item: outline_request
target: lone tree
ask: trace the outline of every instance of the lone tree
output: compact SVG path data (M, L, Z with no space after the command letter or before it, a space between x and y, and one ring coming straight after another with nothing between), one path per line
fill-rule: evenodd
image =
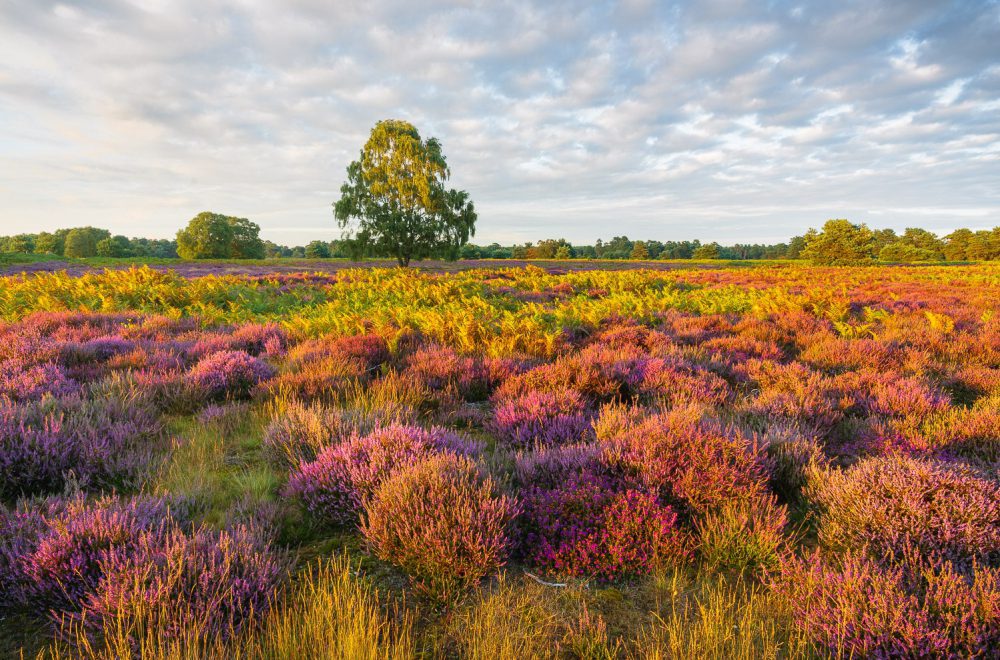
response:
M864 224L856 225L845 219L831 219L825 223L821 232L809 231L806 236L806 244L800 255L818 265L858 265L871 263L876 255L877 245L875 234Z
M177 232L177 253L183 259L265 258L265 251L263 242L259 237L260 226L244 218L240 218L209 212L202 212L193 218L185 229Z
M404 120L380 120L374 127L357 160L347 166L347 182L341 186L341 197L334 205L334 213L345 239L356 254L371 253L394 256L401 267L408 266L411 260L435 256L457 258L461 247L474 235L477 215L466 191L444 188L451 173L437 138L422 139L414 126Z

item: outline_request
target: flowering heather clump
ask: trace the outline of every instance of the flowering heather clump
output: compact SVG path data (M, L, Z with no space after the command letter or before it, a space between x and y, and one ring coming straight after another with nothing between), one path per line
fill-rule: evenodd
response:
M590 473L577 473L569 476L560 484L552 488L530 486L523 491L523 512L521 518L522 552L527 562L557 575L588 577L611 580L624 576L646 574L658 563L670 563L686 558L684 537L677 528L677 516L669 506L662 505L652 493L623 488L611 478Z
M518 483L525 487L533 487L547 489L557 487L573 475L594 474L602 471L602 449L595 445L582 444L539 448L532 451L518 453L515 460L514 473Z
M84 602L84 621L99 632L104 625L131 627L142 623L144 617L155 616L155 622L168 636L196 625L200 634L209 636L238 634L251 617L266 613L286 570L278 557L261 545L253 533L243 526L217 532L202 529L186 534L174 525L165 530L143 530L129 544L104 553L101 561L102 575Z
M454 434L438 429L426 430L415 426L392 425L326 448L312 462L301 464L289 479L288 492L302 500L307 510L319 520L329 523L342 524L355 521L364 504L390 475L437 451L452 449L458 444Z
M873 557L893 561L914 553L966 566L973 562L994 566L1000 565L1000 486L962 466L900 456L867 458L847 470L831 470L810 482L804 495L819 511L819 538L822 546L835 551L866 549Z
M513 501L499 494L491 479L483 475L471 459L449 453L429 457L397 472L380 486L366 506L362 532L367 543L377 556L399 566L413 577L419 589L435 600L451 601L464 590L504 564L508 550L507 529L516 511Z
M724 379L703 369L690 366L677 359L666 359L656 358L641 363L636 367L634 391L641 396L675 404L692 403L707 405L723 405L731 395L729 385Z
M988 658L1000 645L1000 570L980 567L971 577L955 572L948 564L932 568L898 567L888 568L867 558L851 555L844 557L840 567L827 565L815 554L809 558L785 562L777 573L773 585L777 593L789 606L791 622L812 640L821 655L844 658Z
M669 501L677 503L694 512L704 512L730 500L757 496L766 489L769 465L764 452L757 445L734 430L723 427L719 422L702 418L702 412L696 408L680 408L670 412L651 416L620 435L603 443L611 464L633 475Z
M572 390L563 390L556 392L532 392L519 397L498 402L490 428L501 442L520 448L541 445L566 444L580 441L590 433L590 417L584 402L578 393Z
M138 498L132 499L104 498L90 503L80 497L66 502L52 501L40 512L20 511L21 520L33 522L20 530L20 554L12 559L15 564L16 599L23 605L40 611L75 612L82 610L85 599L96 587L105 573L108 554L127 551L142 533L161 533L164 524L171 514L172 502L159 498ZM185 510L184 503L176 503L181 513Z
M835 386L844 391L846 396L854 400L857 413L864 415L901 416L921 418L949 408L950 401L947 395L932 388L920 379L870 371L860 371L843 374L834 379Z
M128 485L146 465L151 448L151 440L159 428L151 411L139 403L126 404L104 399L85 401L75 397L64 399L53 399L33 404L14 404L0 399L0 498L12 498L20 495L59 492L71 481L89 489L118 485Z
M14 401L34 401L48 395L59 397L74 394L80 390L79 384L66 374L65 370L58 365L50 363L31 365L24 365L15 360L0 361L0 398L7 398Z
M481 400L487 397L490 389L489 374L484 365L475 358L461 355L449 348L438 346L428 346L419 349L408 357L406 371L428 387L434 393L453 392L460 398L471 401Z
M844 410L851 402L842 400L840 393L827 378L799 363L781 364L758 360L751 360L740 367L747 377L756 382L760 394L750 403L749 412L774 418L793 420L819 433L826 433L843 418Z
M286 468L297 469L301 464L313 461L321 451L332 445L337 445L355 436L369 433L375 426L375 420L358 412L331 407L317 402L307 403L292 401L274 418L264 431L263 444L268 455L274 462Z
M347 362L356 366L361 373L374 371L392 359L388 345L383 337L373 334L343 337L336 339L320 339L303 342L290 351L288 355L291 366L301 366L313 362Z
M242 351L222 351L210 355L200 360L188 373L189 382L208 399L238 399L248 397L257 385L273 376L275 371L270 365Z

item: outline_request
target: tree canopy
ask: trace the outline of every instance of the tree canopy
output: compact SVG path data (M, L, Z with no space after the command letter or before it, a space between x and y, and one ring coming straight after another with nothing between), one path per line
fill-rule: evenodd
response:
M460 249L475 232L476 212L467 192L444 187L451 174L437 138L422 139L414 126L406 121L389 119L377 122L358 159L347 166L347 181L341 186L341 197L334 205L335 216L346 239L360 255L372 252L393 255L401 266L408 266L411 260L435 256L457 258Z
M186 259L223 259L227 258L240 259L262 259L265 255L264 243L259 237L259 226L245 218L241 218L209 212L203 212L192 218L187 227L177 232L177 252L180 257Z

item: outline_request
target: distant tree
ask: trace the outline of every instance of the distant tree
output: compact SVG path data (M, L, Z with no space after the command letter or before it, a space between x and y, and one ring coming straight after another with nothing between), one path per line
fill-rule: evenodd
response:
M65 236L61 236L47 232L41 232L36 236L34 248L35 252L41 254L53 254L60 255L63 253Z
M70 229L64 238L64 256L73 258L90 257L97 256L97 244L102 240L110 237L110 232L106 230L88 227Z
M232 231L232 236L229 257L235 259L262 259L266 256L263 241L259 238L260 226L245 218L226 216Z
M845 219L835 219L826 221L821 232L807 235L807 243L801 254L802 258L809 259L815 264L826 265L849 265L870 263L876 255L876 247L875 234L864 225L856 225Z
M664 243L656 240L647 240L643 242L647 250L649 259L658 259L660 254L664 249Z
M980 261L1000 259L1000 226L991 231L987 230L980 230L975 232L969 241L967 253L969 259Z
M241 218L209 212L203 212L192 218L187 227L177 232L177 252L183 259L227 259L263 259L266 253L264 242L259 237L259 226L245 218Z
M434 256L457 256L459 248L474 234L477 215L467 192L444 188L450 172L439 141L434 137L423 141L414 125L400 120L383 120L376 124L357 161L347 167L347 181L341 188L341 196L334 206L334 212L345 239L349 239L366 252L393 255L401 267L408 266L411 260Z
M98 256L107 257L123 257L132 256L131 244L128 238L122 235L118 235L100 240L96 245L96 251Z
M231 257L233 238L233 229L228 216L210 212L203 212L192 218L187 227L177 232L177 250L180 257L184 259L222 259Z
M899 238L894 230L890 228L876 230L869 230L872 237L872 254L875 255L883 248L888 245L897 242Z
M28 234L21 234L15 236L7 237L3 246L3 251L11 253L32 253L35 248L35 236Z
M718 259L720 255L720 247L718 243L713 242L708 244L701 245L692 251L692 258L697 259Z
M805 247L806 243L806 236L794 236L789 242L784 257L790 259L798 259Z
M909 263L923 261L931 261L940 259L939 253L936 253L929 249L917 247L901 240L896 242L888 244L879 251L878 260L884 262Z
M328 243L318 240L314 240L305 246L305 257L311 259L316 259L327 258L330 256Z
M567 245L561 245L555 252L554 258L558 260L566 260L572 258L572 253L570 247Z
M946 259L954 261L963 261L969 259L968 253L970 244L974 238L974 234L971 230L962 228L954 231L944 237L944 245L943 252Z
M636 241L633 246L630 256L631 259L638 260L645 260L650 258L649 252L644 241Z
M473 260L481 258L482 250L479 246L469 243L467 243L460 248L460 258L464 260Z

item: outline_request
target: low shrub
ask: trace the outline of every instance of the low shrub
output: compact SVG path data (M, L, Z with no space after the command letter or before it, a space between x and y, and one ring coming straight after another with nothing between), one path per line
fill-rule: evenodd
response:
M606 449L606 460L612 465L639 480L669 502L676 503L692 513L705 512L731 500L752 498L765 491L770 468L766 455L754 441L710 418L705 418L700 407L686 407L651 416L603 443Z
M357 435L368 433L373 429L375 422L366 416L325 405L319 402L307 403L292 401L276 414L266 428L262 441L269 458L278 465L290 469L297 469L301 464L313 461L321 451L330 446L339 444Z
M783 531L788 523L786 508L776 502L774 496L769 494L754 499L738 500L724 504L719 510L706 513L696 524L700 556L711 569L753 570L773 568L779 561L787 541Z
M107 497L91 502L79 497L68 500L52 499L35 509L21 509L17 514L17 538L8 541L20 550L16 556L8 550L8 562L14 572L14 597L22 605L41 612L67 613L81 611L89 594L95 590L107 571L107 558L113 554L132 551L137 538L147 533L162 534L175 503L180 513L185 510L185 503L147 497L126 499Z
M452 433L436 428L429 431L419 427L399 425L392 425L326 448L319 453L314 461L301 464L290 477L287 492L301 499L308 511L319 521L331 524L344 524L354 522L366 502L392 473L415 463L436 451L448 450L474 454L479 447Z
M242 351L221 351L202 358L188 373L189 382L205 397L210 400L229 399L247 398L260 383L272 377L275 372L269 364Z
M890 568L864 557L849 554L837 565L825 564L817 553L808 558L785 562L775 576L773 587L790 611L790 619L795 627L811 640L819 654L830 657L851 658L987 658L1000 646L1000 571L981 567L970 576L959 574L948 565L921 568L899 566Z
M669 506L662 505L653 494L623 487L611 478L584 472L569 475L561 484L551 488L529 487L522 492L523 510L520 520L521 554L528 563L556 575L614 580L624 576L646 574L659 565L674 563L687 559L685 538L677 526L677 516Z
M135 628L134 622L154 613L171 612L171 617L157 616L155 622L168 636L195 627L204 635L229 637L237 634L254 617L266 613L286 572L278 557L261 545L253 533L244 526L216 532L203 529L187 533L174 526L165 531L152 530L140 532L127 546L104 553L101 559L102 576L84 602L84 621L98 633L105 627Z
M362 533L371 550L379 557L400 567L413 577L419 590L436 600L451 601L465 589L505 563L509 545L507 529L516 511L514 501L500 494L491 479L483 475L471 459L449 453L430 457L396 473L381 485L366 506Z
M17 404L0 400L0 498L11 499L19 496L62 492L69 484L91 490L106 487L132 488L137 478L148 465L154 438L160 429L154 413L140 402L124 402L116 399L98 398L87 400L75 396L61 399L49 399L39 403Z
M964 566L972 562L994 566L1000 565L1000 486L961 465L895 455L865 459L847 470L829 470L810 482L805 491L806 498L818 511L819 540L825 548L840 552L856 549L865 549L874 557L901 561L907 553L947 560Z
M489 427L501 442L515 448L521 448L579 442L590 433L590 417L584 402L578 393L570 389L557 392L532 392L516 398L501 401L496 406L493 420Z

